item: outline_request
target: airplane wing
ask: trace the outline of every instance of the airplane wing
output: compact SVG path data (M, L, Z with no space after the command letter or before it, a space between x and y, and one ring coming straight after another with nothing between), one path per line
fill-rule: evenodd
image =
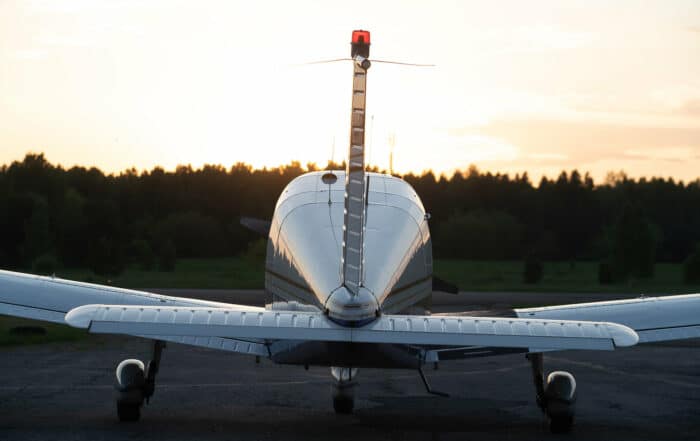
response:
M419 316L385 315L362 327L350 328L338 325L319 312L266 310L262 308L160 295L144 292L4 271L0 271L0 314L51 321L89 329L90 332L124 334L250 354L268 355L267 343L276 340L329 341L416 345L424 347L439 346L482 348L496 348L545 351L573 349L610 350L643 342L700 336L700 294L695 295L640 299L515 310L517 317Z
M598 302L534 308L515 309L516 315L521 318L575 320L609 321L621 324L635 330L638 335L640 343L674 340L700 337L700 294L691 294L662 297L642 297L635 299Z
M192 307L224 308L243 311L259 311L265 308L161 295L140 291L72 281L53 277L39 276L0 270L0 314L64 324L66 314L71 310L82 305L98 303ZM215 337L209 338L197 338L186 336L177 336L161 335L147 337L167 341L255 355L268 355L267 348L258 342Z

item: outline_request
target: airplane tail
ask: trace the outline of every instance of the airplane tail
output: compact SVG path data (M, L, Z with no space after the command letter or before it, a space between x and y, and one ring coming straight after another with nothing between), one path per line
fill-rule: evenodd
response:
M369 58L370 35L369 31L354 31L352 35L351 54L353 61L353 85L350 144L346 171L342 257L342 272L343 284L353 295L357 295L363 282L364 246L364 234L368 184L365 178L365 115L367 71L371 65Z

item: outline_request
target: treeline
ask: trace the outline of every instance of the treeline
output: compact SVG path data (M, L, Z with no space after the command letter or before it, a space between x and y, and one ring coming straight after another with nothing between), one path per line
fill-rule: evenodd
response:
M160 168L141 173L130 169L118 175L107 175L95 168L74 167L67 170L50 164L42 154L29 154L22 160L0 168L0 268L46 270L56 267L89 267L99 274L117 274L129 263L148 269L171 270L176 258L229 256L245 252L257 237L239 224L240 215L270 219L279 193L291 179L317 166L297 163L257 171L242 163L228 168L209 164L197 170L184 165L169 173ZM437 177L431 173L403 176L416 189L430 215L436 257L497 260L524 259L533 262L545 260L594 260L602 262L600 277L614 279L651 276L654 261L692 262L700 239L700 180L687 184L669 179L629 179L623 174L612 175L600 186L587 175L563 172L555 179L544 178L535 186L526 175L486 174L473 167L463 173ZM327 168L343 168L342 164L328 164Z

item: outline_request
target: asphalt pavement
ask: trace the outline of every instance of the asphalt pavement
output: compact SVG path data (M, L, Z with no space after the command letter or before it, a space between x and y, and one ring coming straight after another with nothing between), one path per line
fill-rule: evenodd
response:
M165 349L155 395L143 411L140 423L118 423L114 399L114 368L123 358L148 358L149 344L143 339L109 336L91 336L83 342L0 348L0 440L121 440L130 439L191 440L272 440L341 439L368 441L377 439L404 440L507 440L540 439L647 440L671 439L696 440L700 437L700 342L693 340L640 346L609 352L561 352L545 356L545 369L572 371L578 385L577 419L572 434L552 435L535 403L529 365L522 354L441 363L439 369L425 371L434 389L451 393L449 399L427 394L416 371L361 369L357 378L356 409L353 415L335 415L331 403L331 378L329 368L276 365L264 359L257 365L253 357L172 344ZM221 299L222 295L232 302L260 297L261 292L251 291L234 295L209 292L201 297ZM462 297L462 309L478 305L477 296ZM449 302L461 296L450 296L442 306L448 309L461 307Z

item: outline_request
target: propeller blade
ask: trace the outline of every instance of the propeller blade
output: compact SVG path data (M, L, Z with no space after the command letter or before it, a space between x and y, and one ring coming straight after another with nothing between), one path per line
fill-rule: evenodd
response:
M435 67L435 64L426 64L410 63L393 61L383 60L370 59L369 61L373 63L379 63L400 65L420 67ZM300 66L304 65L308 65L323 64L332 63L342 61L353 61L353 58L336 58L338 59L333 59L316 61L303 63L299 64Z
M300 64L301 65L308 65L321 64L332 63L342 61L352 61L352 59L350 58L337 58L339 59L322 60L318 61L308 62Z
M382 60L371 59L370 61L373 63L383 63L387 64L404 65L408 66L425 67L434 67L437 65L433 64L423 64L411 63L401 62Z

